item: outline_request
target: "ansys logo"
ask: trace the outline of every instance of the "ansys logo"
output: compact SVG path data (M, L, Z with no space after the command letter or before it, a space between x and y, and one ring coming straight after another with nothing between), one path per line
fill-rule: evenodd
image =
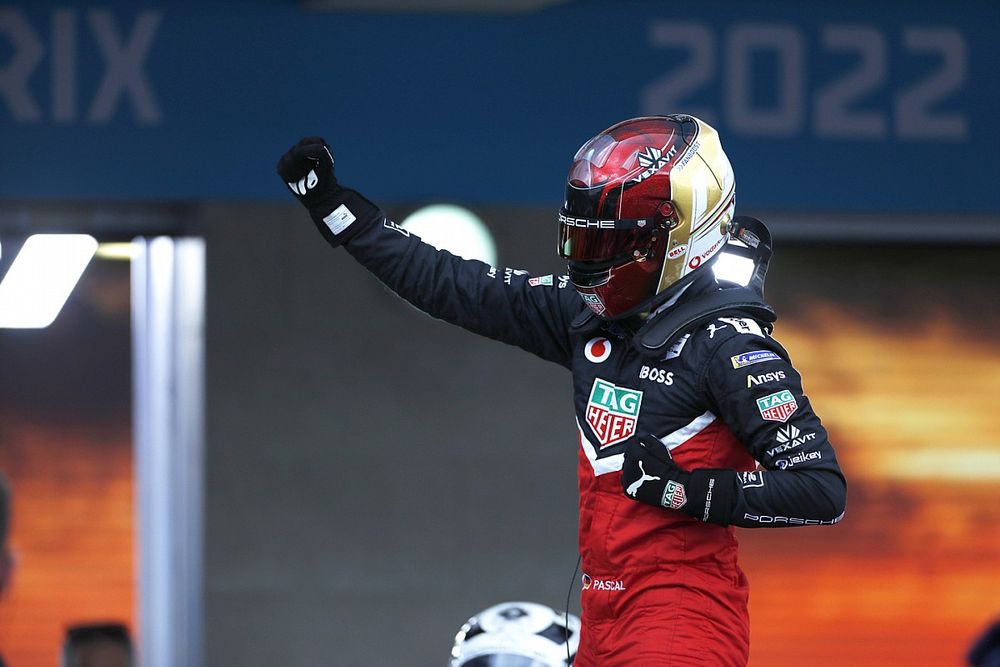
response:
M586 409L586 420L599 440L601 448L621 442L635 433L642 397L642 391L617 386L596 377Z

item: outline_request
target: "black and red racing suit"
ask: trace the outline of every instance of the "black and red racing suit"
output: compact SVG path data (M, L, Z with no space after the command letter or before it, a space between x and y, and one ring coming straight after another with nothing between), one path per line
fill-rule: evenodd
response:
M516 346L572 371L579 461L579 544L583 574L581 643L575 664L581 667L627 665L746 665L749 650L748 583L739 565L733 526L760 527L832 524L842 519L847 488L825 430L803 392L800 377L782 346L753 318L723 315L683 336L667 350L650 357L637 350L626 327L593 318L584 326L572 325L586 307L565 276L540 276L461 259L424 243L379 212L353 211L357 218L340 240L350 254L397 294L428 314L490 338ZM639 432L653 434L667 445L681 468L732 468L739 471L729 526L708 524L674 510L643 504L624 495L620 482L624 440ZM694 284L681 299L692 299L717 287L712 279Z

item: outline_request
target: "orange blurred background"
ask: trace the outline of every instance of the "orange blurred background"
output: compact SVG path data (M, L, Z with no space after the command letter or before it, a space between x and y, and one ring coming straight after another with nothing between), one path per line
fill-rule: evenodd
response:
M129 424L66 423L62 424L35 423L2 413L3 467L15 492L12 539L17 564L11 585L0 605L0 648L9 665L39 667L56 664L67 625L107 621L122 622L133 629L133 520L131 435Z
M1000 610L1000 507L996 502L1000 485L1000 416L993 402L1000 391L1000 349L974 338L973 326L939 317L927 322L912 322L905 333L856 318L832 304L815 303L803 319L779 323L776 332L805 376L806 391L827 426L850 485L846 519L836 527L787 531L741 531L743 563L751 582L752 664L761 665L962 665L971 641Z

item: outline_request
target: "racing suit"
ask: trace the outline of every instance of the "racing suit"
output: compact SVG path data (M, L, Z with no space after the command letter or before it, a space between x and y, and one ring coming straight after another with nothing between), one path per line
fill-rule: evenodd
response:
M579 457L579 544L583 575L581 644L574 664L582 667L628 665L746 665L749 649L748 584L737 562L737 546L733 526L757 527L836 523L842 517L846 486L824 428L810 406L785 350L753 319L724 314L680 339L666 351L647 357L630 344L631 333L621 324L581 316L585 306L565 276L530 276L521 271L464 260L426 244L382 215L353 211L351 227L335 241L400 296L428 314L493 339L520 347L572 371ZM728 526L706 523L677 511L640 503L625 495L621 483L623 441L640 432L653 434L663 442L681 468L732 468L742 472L735 479L734 502ZM716 287L713 278L691 286L681 297L688 300Z

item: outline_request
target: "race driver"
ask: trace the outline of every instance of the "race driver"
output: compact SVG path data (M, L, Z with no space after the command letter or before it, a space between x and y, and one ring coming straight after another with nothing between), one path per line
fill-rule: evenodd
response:
M642 665L746 665L749 651L748 584L738 563L734 527L767 527L834 524L844 516L846 484L823 426L811 406L787 352L770 334L776 314L761 298L771 246L767 228L756 219L735 217L735 178L715 129L695 117L682 114L632 119L616 124L587 141L574 156L559 217L558 252L568 263L568 277L534 276L460 258L426 244L391 221L375 204L337 182L331 150L321 137L303 138L278 161L277 173L304 206L327 241L346 250L393 291L430 315L560 364L572 371L579 455L579 544L583 574L581 642L574 665L608 667ZM711 267L725 249L754 258L755 271L748 287L718 282Z

